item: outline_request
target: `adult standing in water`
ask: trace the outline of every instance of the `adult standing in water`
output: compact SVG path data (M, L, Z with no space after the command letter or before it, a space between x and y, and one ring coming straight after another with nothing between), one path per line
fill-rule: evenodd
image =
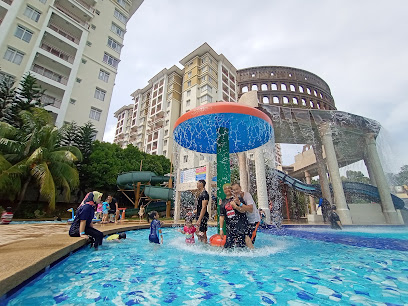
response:
M94 217L95 213L95 205L101 203L102 193L95 191L92 192L88 193L78 208L74 219L69 230L69 235L72 237L77 237L90 238L87 236L91 236L94 240L94 246L96 250L100 244L102 246L103 233L93 227L92 221Z
M260 221L260 215L255 203L250 193L248 192L242 191L241 187L239 183L235 183L231 186L234 197L235 196L241 197L244 200L246 205L242 206L242 211L245 212L248 220L248 230L247 234L251 239L253 244L256 238L256 234Z
M251 240L249 236L247 235L248 231L248 223L247 216L245 212L248 209L243 198L237 195L233 196L230 183L224 184L223 188L226 198L221 202L220 211L220 235L222 240L224 234L223 229L224 220L226 223L226 242L224 246L226 248L231 248L235 246L242 247L246 246L252 249L254 248Z
M207 191L205 189L206 181L204 180L199 180L197 183L198 194L197 199L197 206L195 211L196 219L197 220L196 225L199 229L199 233L197 234L199 241L204 242L202 243L207 243L207 224L209 217L209 215L207 211L207 207L209 200L209 195Z

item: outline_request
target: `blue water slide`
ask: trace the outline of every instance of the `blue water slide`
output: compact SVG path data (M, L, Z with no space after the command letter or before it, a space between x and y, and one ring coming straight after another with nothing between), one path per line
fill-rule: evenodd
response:
M343 189L346 194L354 194L366 199L377 203L381 202L380 196L377 187L368 184L353 182L343 182ZM275 172L280 181L289 186L301 192L312 195L312 196L321 197L321 190L319 185L315 185L307 184L297 179L292 177L281 171L275 169ZM405 205L404 201L400 198L392 194L391 195L392 199L395 209L403 209Z

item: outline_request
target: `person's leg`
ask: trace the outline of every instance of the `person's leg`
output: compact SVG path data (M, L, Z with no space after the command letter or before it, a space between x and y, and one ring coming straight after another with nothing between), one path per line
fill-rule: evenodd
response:
M103 237L103 233L96 229L91 227L86 227L85 232L86 234L91 236L94 238L95 242L94 244L95 248L98 248L99 245L102 245Z
M244 238L246 246L251 249L254 249L253 243L251 239L248 235L245 235L245 238Z
M115 219L115 223L117 223L119 219L120 211L118 210L116 210Z
M226 242L224 246L224 248L232 248L234 243L234 241L233 237L229 234L227 232L226 237Z
M202 234L201 236L198 236L200 241L204 242L202 243L207 243L207 235L206 233L208 228L207 224L208 220L208 218L204 216L201 222L199 230Z

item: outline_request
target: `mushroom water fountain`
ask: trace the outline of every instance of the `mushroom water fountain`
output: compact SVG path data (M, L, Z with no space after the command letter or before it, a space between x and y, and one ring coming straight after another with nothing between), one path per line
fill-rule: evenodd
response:
M231 182L230 153L237 153L251 150L262 146L274 138L273 127L271 119L263 112L255 108L231 102L218 102L197 107L186 113L179 118L175 124L173 137L176 143L182 147L195 152L210 154L216 154L217 168L217 198L222 200L226 198L222 186ZM220 206L217 202L217 220L219 223ZM212 236L210 241L216 240L216 237Z

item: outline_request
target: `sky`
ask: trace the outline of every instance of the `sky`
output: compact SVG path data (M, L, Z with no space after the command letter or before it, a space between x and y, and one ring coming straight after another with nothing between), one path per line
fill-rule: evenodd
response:
M404 0L330 0L279 0L259 0L253 1L231 0L145 0L128 23L105 132L104 140L112 143L116 122L113 113L121 107L132 103L130 93L146 86L149 79L162 70L176 64L180 67L179 61L206 41L217 53L221 53L238 69L259 66L288 66L306 70L320 76L330 87L337 109L370 118L379 121L383 127L381 146L386 148L386 160L391 162L391 168L397 169L408 162L408 96L405 92L408 88L408 1ZM302 150L299 146L287 145L283 147L283 165L293 164L293 156Z

